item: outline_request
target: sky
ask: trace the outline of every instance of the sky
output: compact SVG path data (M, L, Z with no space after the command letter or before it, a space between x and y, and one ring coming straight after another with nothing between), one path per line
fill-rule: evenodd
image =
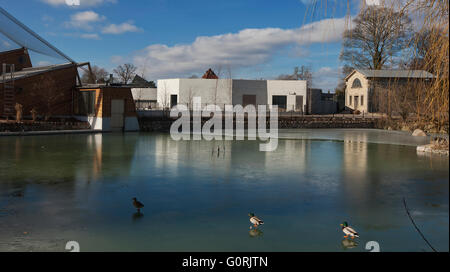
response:
M78 62L87 62L104 68L110 72L118 65L125 63L132 63L138 67L138 73L144 75L147 80L196 76L200 76L209 68L213 68L220 77L230 77L240 79L274 79L281 74L290 74L296 66L306 65L313 70L313 87L321 88L325 91L334 91L341 75L339 58L343 30L350 28L349 16L356 16L362 3L357 0L350 0L349 10L346 0L284 0L280 1L258 0L121 0L80 0L80 6L70 6L66 4L77 0L0 0L0 6L67 55ZM62 63L66 61L32 53L32 61L35 66L53 63ZM19 47L0 33L0 51L13 49ZM376 4L380 0L367 0L367 4Z

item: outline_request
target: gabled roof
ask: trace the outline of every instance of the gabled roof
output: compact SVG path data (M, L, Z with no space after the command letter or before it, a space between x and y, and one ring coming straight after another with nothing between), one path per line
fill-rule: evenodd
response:
M359 72L365 76L367 78L403 78L426 79L433 79L434 75L426 71L422 70L378 70L360 69L356 69L345 78L346 82L355 72Z
M218 76L214 73L212 69L210 69L212 68L208 69L202 77L204 79L218 79Z
M75 66L78 64L70 63L64 63L66 64L61 64L46 66L27 68L22 69L24 70L14 72L13 75L14 80L22 79L51 71L68 68L71 67ZM5 82L7 82L11 80L10 74L8 73L7 73ZM0 83L3 83L3 75L4 74L0 75Z

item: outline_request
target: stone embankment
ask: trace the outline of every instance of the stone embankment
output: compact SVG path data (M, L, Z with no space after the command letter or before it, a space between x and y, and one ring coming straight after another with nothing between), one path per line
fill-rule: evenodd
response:
M280 117L278 121L278 129L305 128L309 129L316 128L377 128L377 120L369 118L329 117L310 117L306 116L304 117ZM158 131L161 132L165 132L169 131L171 126L176 119L156 117L158 118L146 117L141 117L139 120L141 131L150 132ZM270 128L270 123L268 119L265 127ZM207 120L209 119L202 119L202 126ZM247 121L244 121L245 127L247 127ZM234 124L236 125L236 120L234 120ZM223 127L225 127L223 123Z
M55 131L82 130L86 130L91 128L88 122L21 122L19 123L11 121L7 122L3 121L4 122L0 122L0 133L28 132L51 131Z

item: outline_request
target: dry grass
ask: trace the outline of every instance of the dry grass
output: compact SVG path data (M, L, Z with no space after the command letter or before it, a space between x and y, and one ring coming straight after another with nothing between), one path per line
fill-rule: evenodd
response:
M429 84L419 84L412 82L406 85L409 92L413 94L406 96L404 90L398 91L390 91L386 94L389 98L383 107L390 112L401 112L405 115L415 114L414 121L435 127L438 132L444 129L448 134L449 120L449 8L449 0L406 0L402 1L392 0L380 0L380 6L405 15L411 18L414 24L415 35L411 35L408 53L401 56L403 62L407 63L414 59L421 59L419 66L408 68L425 70L433 74L436 78ZM366 7L366 0L360 2L352 0L343 1L329 0L313 0L307 16L312 18L317 17L319 13L326 16L327 6L334 5L336 9L346 9L348 18L350 18L350 5L359 5L362 9ZM426 50L423 50L424 42L426 36ZM396 86L397 82L392 82L391 86ZM391 69L406 67L387 67ZM349 20L348 29L352 27ZM409 108L409 113L405 112Z

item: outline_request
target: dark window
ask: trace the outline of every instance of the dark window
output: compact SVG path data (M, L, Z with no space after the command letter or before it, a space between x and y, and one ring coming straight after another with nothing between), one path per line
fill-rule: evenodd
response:
M303 112L303 96L299 95L297 95L296 98L296 110L302 112Z
M278 108L281 109L287 109L287 96L272 96L272 105L278 105Z
M95 113L95 98L96 92L94 91L82 91L81 93L80 91L79 109L79 113L85 115L94 115Z
M361 96L361 106L364 106L364 96Z
M362 88L362 85L359 79L357 78L353 81L352 86L352 88Z
M171 102L170 106L171 108L177 105L177 95L171 95L170 104Z

